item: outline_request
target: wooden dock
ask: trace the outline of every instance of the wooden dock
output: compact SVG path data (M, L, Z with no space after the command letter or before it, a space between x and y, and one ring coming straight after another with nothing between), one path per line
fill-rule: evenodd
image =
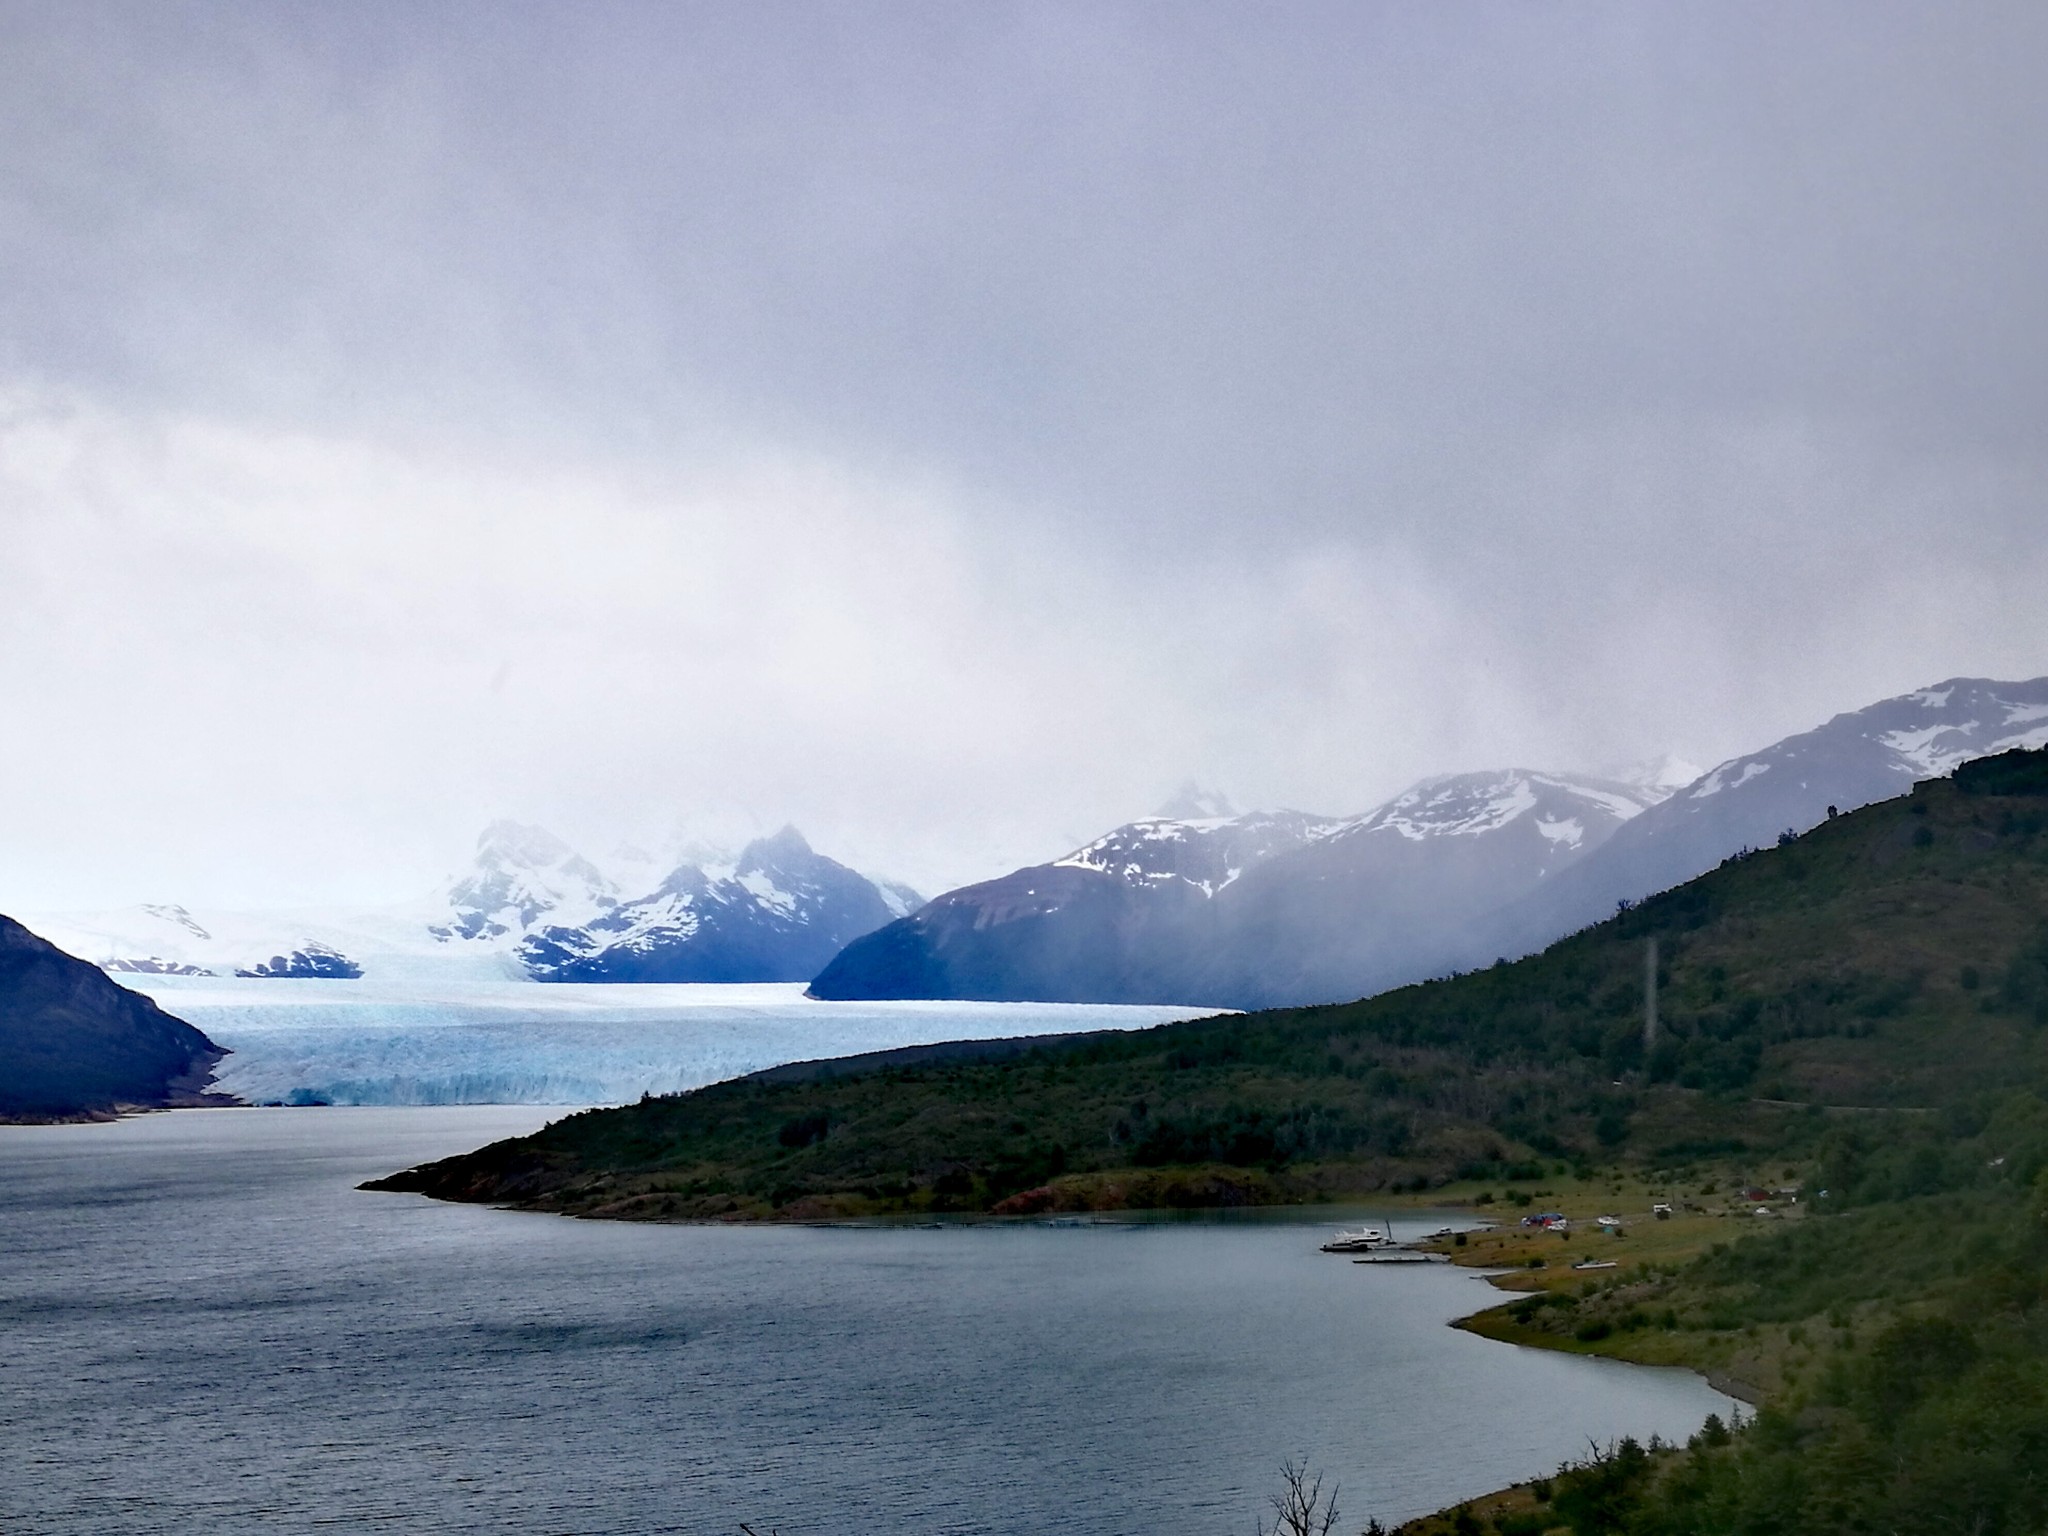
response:
M1442 1264L1451 1262L1448 1255L1407 1250L1391 1250L1354 1257L1352 1262L1358 1264L1376 1265L1391 1264Z

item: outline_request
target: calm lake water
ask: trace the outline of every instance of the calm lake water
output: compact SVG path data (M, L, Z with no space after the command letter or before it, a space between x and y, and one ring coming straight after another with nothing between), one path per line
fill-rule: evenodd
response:
M928 1229L733 1229L584 1223L356 1192L360 1179L539 1125L548 1111L496 1108L196 1111L91 1127L0 1128L0 1531L146 1533L349 1531L575 1533L865 1533L1231 1533L1248 1532L1286 1457L1304 1458L1343 1484L1344 1530L1423 1511L1528 1476L1622 1433L1682 1437L1729 1403L1693 1376L1508 1348L1442 1326L1494 1296L1478 1278L1438 1266L1368 1269L1314 1251L1333 1218Z

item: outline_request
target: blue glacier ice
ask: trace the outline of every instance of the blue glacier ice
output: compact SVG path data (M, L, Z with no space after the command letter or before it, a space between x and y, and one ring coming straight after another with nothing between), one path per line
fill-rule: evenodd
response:
M120 980L199 1028L229 1052L215 1087L254 1103L326 1103L347 1105L608 1104L684 1090L780 1064L941 1041L1146 1027L1215 1010L1173 1007L928 1001L827 1003L804 998L802 984L697 985L551 984L484 978L335 980L124 975Z

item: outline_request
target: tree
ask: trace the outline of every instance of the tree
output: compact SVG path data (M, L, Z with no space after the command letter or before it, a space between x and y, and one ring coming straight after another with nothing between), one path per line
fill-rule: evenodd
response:
M1603 1450L1594 1444L1587 1461L1560 1469L1553 1498L1554 1512L1580 1536L1604 1536L1628 1531L1641 1504L1651 1463L1649 1452L1631 1436Z
M1262 1520L1257 1525L1257 1536L1329 1536L1338 1517L1337 1486L1324 1495L1322 1473L1310 1474L1306 1464L1290 1460L1282 1465L1282 1490L1269 1498L1275 1516L1270 1526Z

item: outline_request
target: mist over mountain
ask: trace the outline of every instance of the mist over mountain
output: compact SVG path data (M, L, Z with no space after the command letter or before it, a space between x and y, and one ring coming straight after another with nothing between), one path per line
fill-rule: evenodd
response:
M1221 906L1217 933L1197 958L1200 997L1239 1007L1359 997L1439 970L1468 951L1472 916L1538 887L1592 854L1662 797L1655 788L1512 769L1431 779L1287 855L1252 871Z
M1613 912L1618 902L1637 900L1692 878L1742 849L1769 846L1784 832L1803 832L1829 816L1905 793L1913 783L1942 776L1967 759L2048 744L2048 676L2027 681L1956 678L1836 716L1815 728L1719 765L1618 831L1597 853L1479 923L1460 960L1464 964L1483 963L1496 955L1519 956Z
M499 819L480 834L472 864L421 900L376 909L197 913L176 903L147 903L105 912L35 914L37 928L108 972L338 980L416 976L430 980L781 981L808 979L844 944L922 904L918 892L898 882L872 878L815 852L794 827L752 841L734 855L695 846L693 859L652 874L655 857L636 847L600 866L542 827Z
M1169 998L1188 1004L1211 1000L1194 991L1195 950L1213 933L1217 898L1262 864L1304 846L1337 825L1331 818L1284 811L1192 819L1153 817L1126 824L1054 861L946 894L847 947L811 981L811 995L828 999L909 998L1123 1002Z
M1144 998L1237 1007L1368 990L1384 975L1404 979L1419 957L1456 953L1464 920L1588 852L1654 799L1654 791L1628 785L1512 770L1431 779L1374 811L1350 819L1277 811L1185 820L1157 817L1130 823L1053 862L938 897L925 908L849 947L811 985L815 996L843 998L896 996L1124 1002Z
M449 921L429 926L435 937L446 940L495 939L532 929L546 919L558 923L586 922L619 905L619 887L598 868L544 828L502 820L489 825L481 835L472 871L452 883L444 897L450 912Z
M422 901L364 912L233 913L156 902L101 914L32 914L39 930L109 971L339 980L371 973L591 982L810 981L813 995L833 999L945 998L1256 1007L1338 1000L1532 951L1632 900L1692 878L1732 854L1896 793L1969 757L2048 742L2048 678L2014 683L1961 677L1864 707L1697 775L1668 757L1612 778L1515 768L1432 777L1359 816L1238 810L1220 793L1186 783L1160 809L1054 859L923 901L916 891L822 855L792 826L727 852L695 842L679 863L636 847L596 861L542 827L501 819L483 830L472 863Z
M1689 766L1665 758L1622 781L1514 769L1430 778L1366 814L1342 819L1273 812L1203 820L1136 821L1057 861L953 892L851 945L812 982L814 995L839 998L958 997L1025 1000L1148 1001L1259 1007L1346 1000L1438 974L1533 951L1636 898L1683 882L1738 851L1894 794L1967 758L2048 741L2048 678L2010 683L1961 678L1881 702L1727 763L1673 790Z

